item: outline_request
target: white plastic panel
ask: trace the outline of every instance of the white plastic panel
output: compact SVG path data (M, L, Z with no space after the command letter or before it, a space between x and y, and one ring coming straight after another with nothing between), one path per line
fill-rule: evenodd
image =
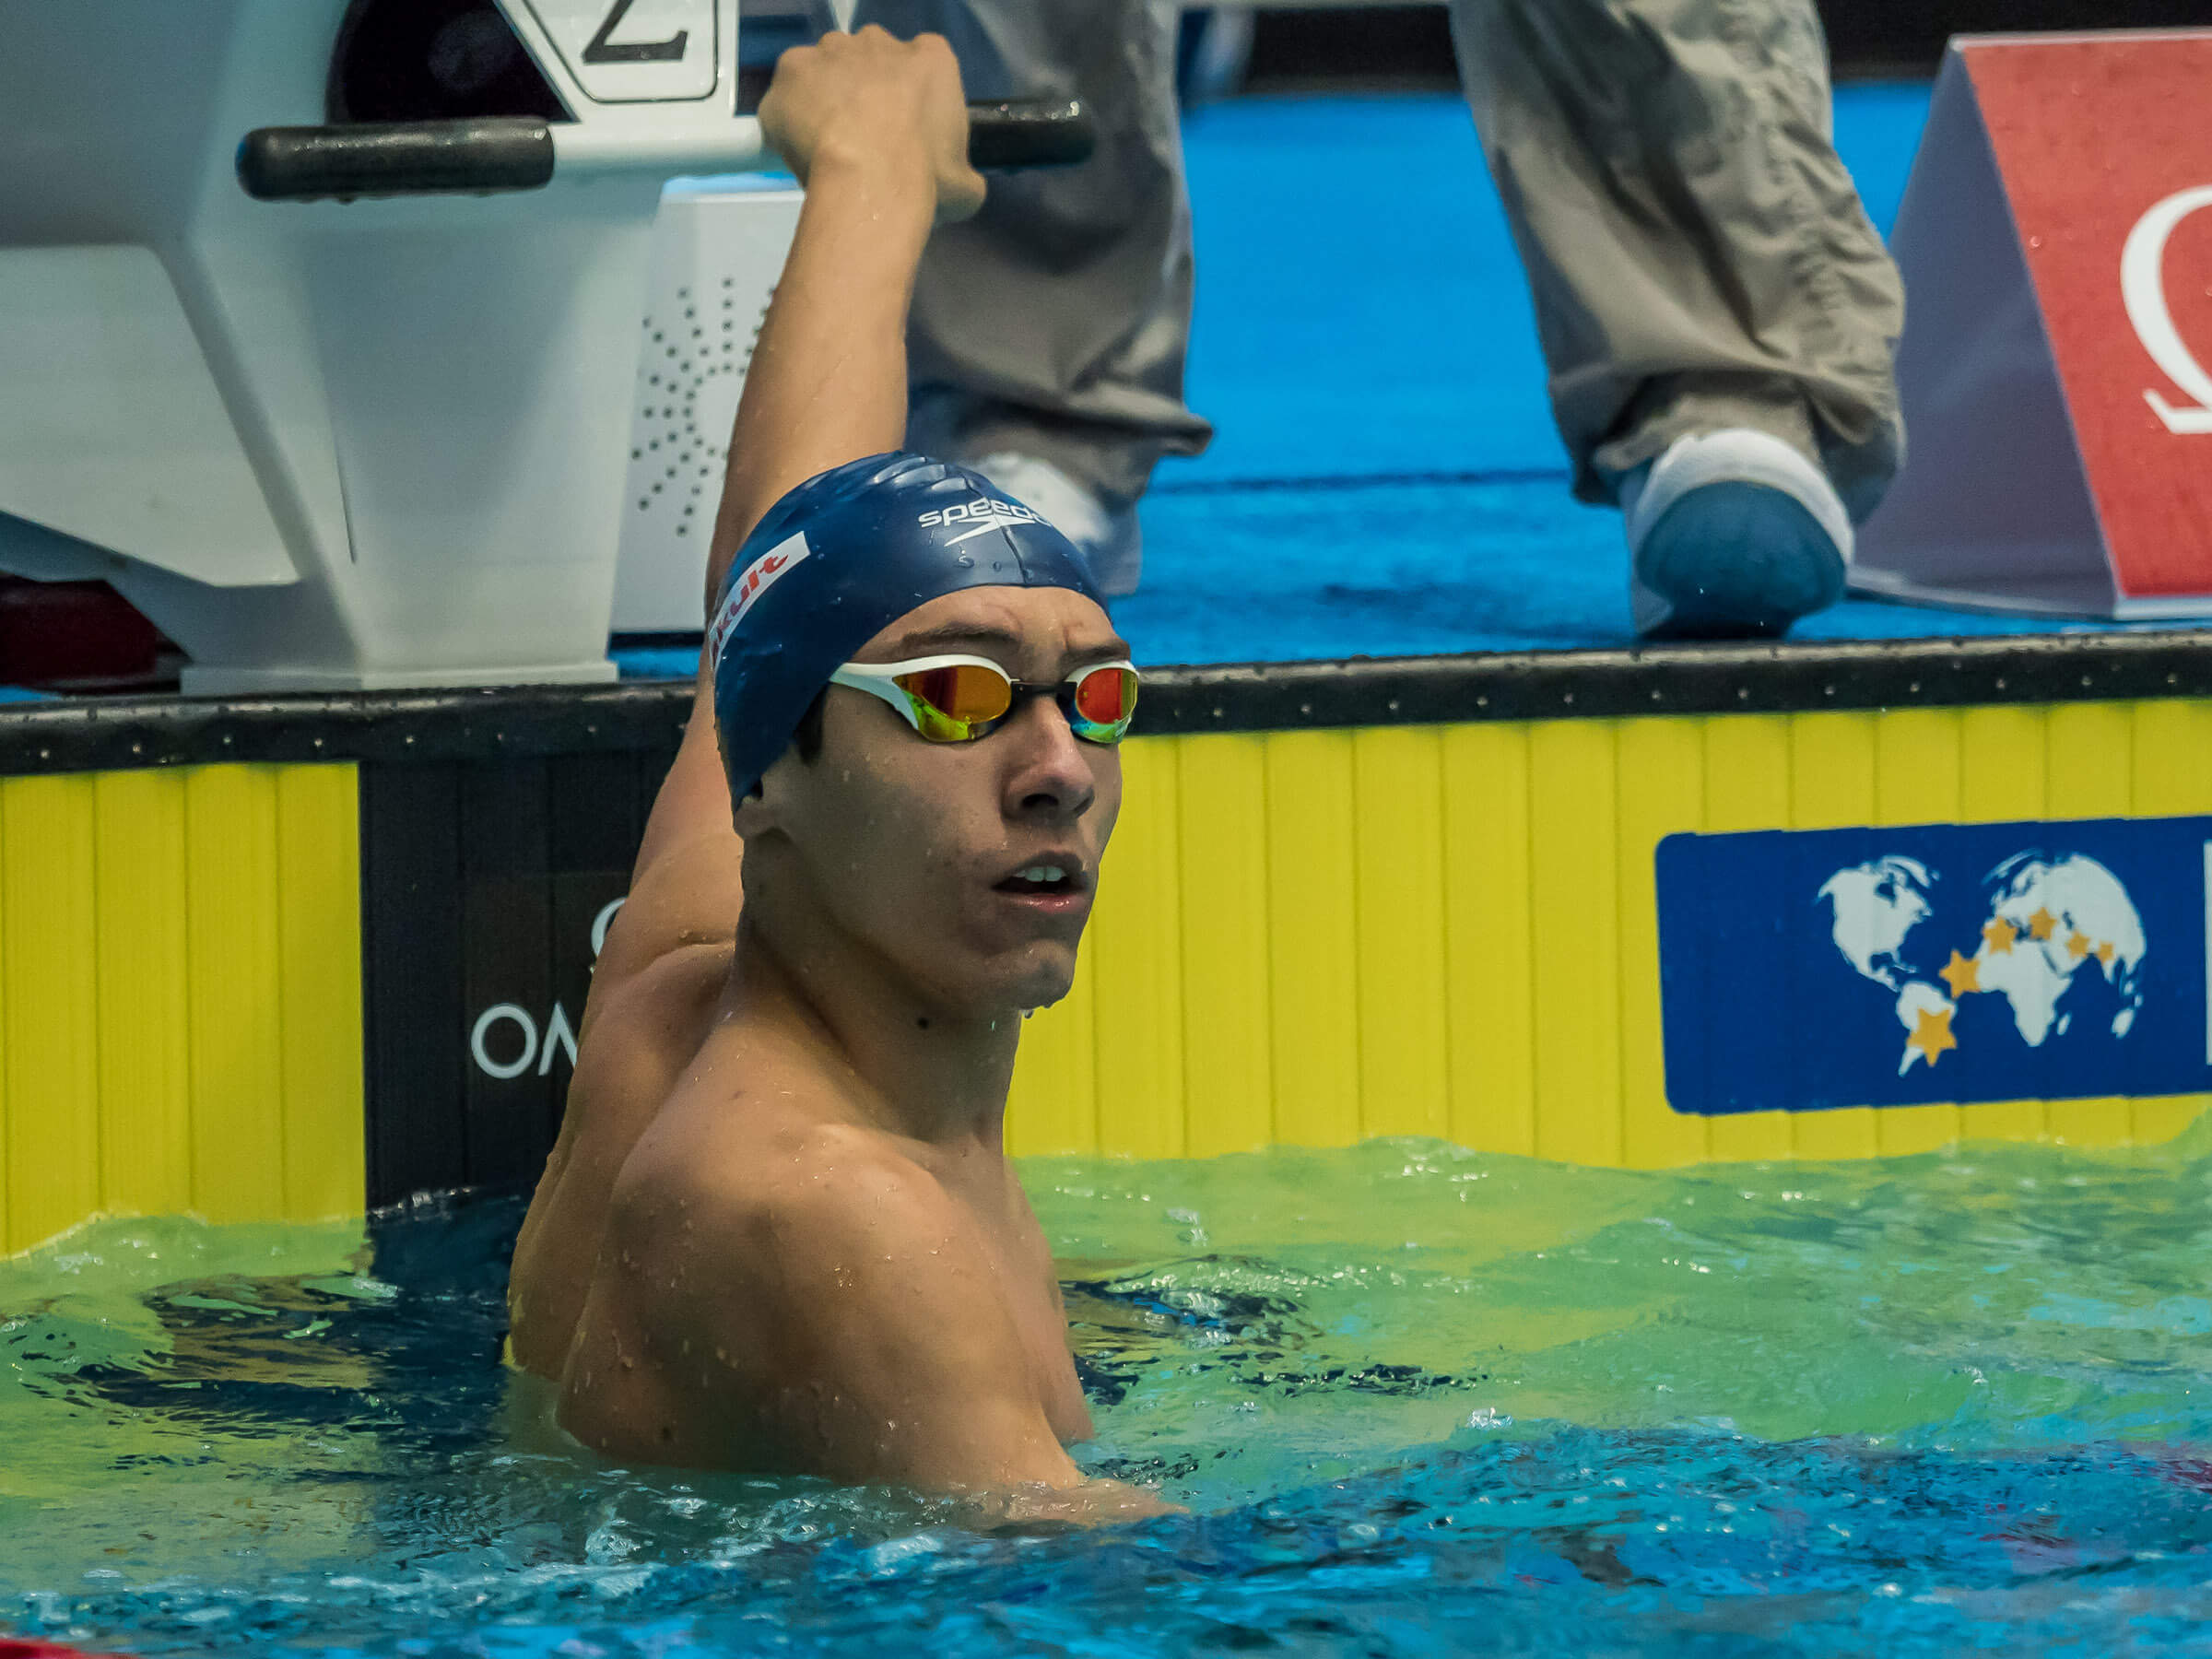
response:
M220 588L289 583L297 573L167 272L150 249L133 246L0 248L0 512Z

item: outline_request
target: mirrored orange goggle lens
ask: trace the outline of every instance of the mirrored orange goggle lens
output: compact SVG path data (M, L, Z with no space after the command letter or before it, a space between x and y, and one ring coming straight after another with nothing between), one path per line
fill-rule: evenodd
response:
M964 724L994 720L1005 714L1011 705L1012 692L1008 680L987 667L971 665L957 665L926 669L898 677L897 683L910 694L924 700L952 720Z
M1119 667L1100 667L1086 674L1077 680L1075 690L1076 712L1083 720L1098 725L1115 725L1126 721L1133 712L1136 699L1137 679L1129 669Z

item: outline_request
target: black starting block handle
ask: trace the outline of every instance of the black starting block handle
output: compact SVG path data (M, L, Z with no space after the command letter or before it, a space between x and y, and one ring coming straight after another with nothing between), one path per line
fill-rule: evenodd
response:
M261 201L286 201L446 194L491 194L542 189L556 175L557 149L553 128L533 117L487 117L454 120L344 125L258 128L247 134L239 147L235 167L245 193ZM1096 122L1079 100L982 101L970 104L970 163L980 170L1068 165L1087 160L1096 147Z
M557 154L549 124L533 117L501 117L366 124L260 128L248 133L241 144L235 166L246 194L265 202L440 194L482 194L532 190L546 186L554 176Z
M1078 164L1088 160L1095 150L1098 126L1088 107L1077 99L982 101L969 103L969 163L979 171L1007 170Z

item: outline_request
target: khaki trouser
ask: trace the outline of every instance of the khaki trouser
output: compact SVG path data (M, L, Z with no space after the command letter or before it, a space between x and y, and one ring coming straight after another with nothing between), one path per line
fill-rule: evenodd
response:
M1080 167L994 175L984 208L974 219L936 231L919 272L910 327L911 448L951 459L976 459L1008 448L1047 459L1117 507L1135 500L1162 454L1197 454L1213 429L1183 406L1183 376L1194 270L1173 77L1178 10L1171 0L861 0L851 27L877 22L904 39L928 29L951 40L970 99L1080 96L1092 108L1100 132L1095 156Z
M1823 463L1855 519L1871 512L1902 457L1891 354L1903 320L1901 283L1832 147L1826 49L1811 0L1455 0L1452 16L1463 81L1530 281L1556 421L1574 463L1577 495L1611 501L1616 479L1688 431L1745 425L1778 435Z
M1899 278L1832 147L1825 47L1811 0L1453 0L1453 21L1464 84L1532 289L1555 416L1583 500L1612 501L1618 478L1686 431L1744 425L1775 433L1824 464L1855 518L1869 512L1899 464L1902 443L1890 361L1903 311ZM1085 167L997 179L982 215L935 238L920 276L911 336L916 448L972 458L1007 448L1041 455L1117 504L1135 499L1162 453L1194 454L1211 433L1182 403L1193 266L1172 78L1174 9L1159 0L862 0L855 21L950 37L972 97L1078 94L1100 120L1100 153Z

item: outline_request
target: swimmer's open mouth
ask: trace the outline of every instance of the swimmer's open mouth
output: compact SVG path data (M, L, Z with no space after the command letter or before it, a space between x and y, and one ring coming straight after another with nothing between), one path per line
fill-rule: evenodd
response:
M1079 894L1087 889L1081 867L1072 863L1045 859L1025 866L995 884L994 890L1019 896L1065 896Z

